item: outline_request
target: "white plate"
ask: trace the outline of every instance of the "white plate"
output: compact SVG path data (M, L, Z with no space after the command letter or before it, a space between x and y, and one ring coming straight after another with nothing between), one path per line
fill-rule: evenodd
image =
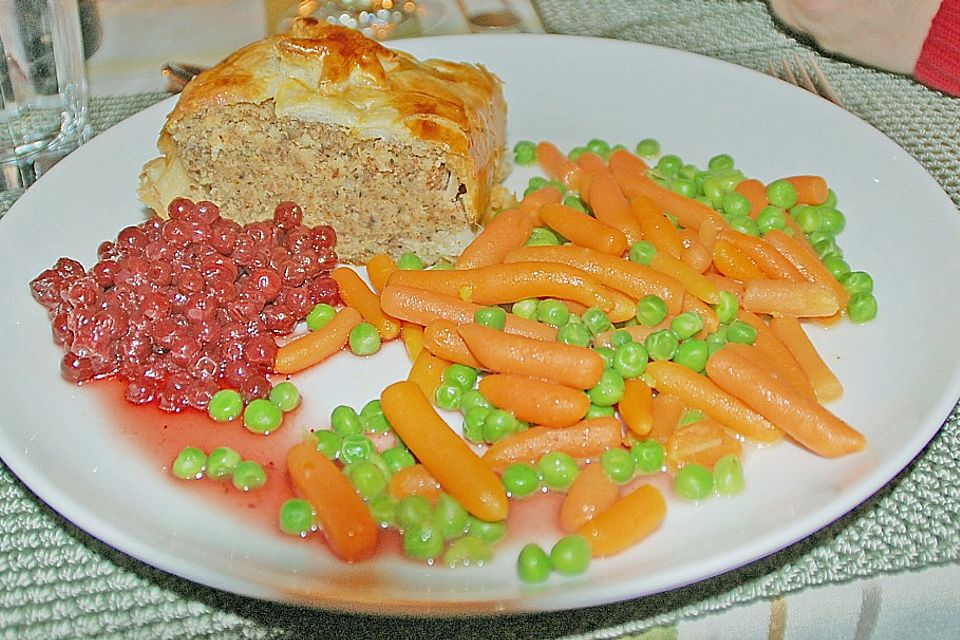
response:
M881 314L872 324L814 331L814 338L846 386L846 395L831 408L868 435L866 451L841 460L822 460L787 443L747 457L745 494L694 505L671 499L667 522L654 536L623 555L593 563L587 574L573 579L556 577L537 587L524 586L515 576L514 562L519 544L536 538L548 545L555 536L530 523L500 548L494 562L480 569L448 570L422 566L391 554L358 566L340 565L318 544L286 539L269 531L274 514L232 508L235 498L171 480L162 462L124 435L132 429L97 389L75 388L58 377L59 349L53 344L44 310L30 298L27 282L64 254L91 266L98 243L142 218L135 190L141 163L155 155L155 140L170 101L142 112L101 135L62 162L25 194L0 224L1 283L7 301L0 322L0 350L5 360L0 379L0 455L20 478L56 510L105 542L156 567L207 585L262 598L372 611L453 613L564 609L638 597L697 581L758 559L815 532L868 498L901 470L933 436L960 394L960 344L955 335L960 303L954 287L960 280L960 216L940 188L904 150L852 115L799 89L740 67L677 51L615 41L553 36L508 35L434 38L402 42L402 47L418 55L482 62L503 78L510 109L510 139L550 139L566 149L596 136L629 144L648 136L659 138L665 150L701 165L714 153L729 152L746 173L767 181L788 174L823 173L837 192L850 224L841 241L850 262L875 276ZM308 424L320 424L333 406L344 402L358 407L407 370L402 347L392 345L372 360L343 356L298 381L307 399L302 420L284 428L289 439ZM516 171L510 185L521 186L526 174Z

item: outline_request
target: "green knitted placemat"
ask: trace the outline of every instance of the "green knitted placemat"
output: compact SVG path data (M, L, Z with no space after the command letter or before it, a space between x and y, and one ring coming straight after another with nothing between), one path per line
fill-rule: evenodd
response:
M880 493L837 522L785 550L733 572L674 591L622 603L558 613L462 620L400 619L323 612L257 601L193 584L140 563L89 536L51 510L0 465L0 638L216 638L391 637L608 638L628 636L681 619L813 586L960 560L960 449L960 410L956 409L925 451ZM538 0L541 17L547 31L616 37L691 50L763 70L771 60L808 47L775 29L763 2L747 0L590 0L583 2ZM960 100L949 99L905 79L828 58L817 57L847 108L898 142L927 168L955 202L960 203ZM162 93L93 100L90 112L98 132L166 96Z

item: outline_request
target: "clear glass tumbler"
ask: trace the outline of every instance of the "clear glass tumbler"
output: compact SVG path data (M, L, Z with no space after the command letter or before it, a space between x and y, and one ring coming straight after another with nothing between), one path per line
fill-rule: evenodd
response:
M9 203L54 163L91 136L92 129L88 119L88 87L85 74L85 62L77 0L0 0L0 203Z

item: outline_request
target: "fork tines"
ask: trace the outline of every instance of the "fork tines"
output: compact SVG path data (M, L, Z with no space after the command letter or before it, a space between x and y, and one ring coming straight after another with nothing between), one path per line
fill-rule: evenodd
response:
M805 89L830 101L842 106L842 102L836 94L822 69L813 57L809 55L803 57L798 53L791 57L781 57L779 67L771 61L768 66L768 73L773 76Z

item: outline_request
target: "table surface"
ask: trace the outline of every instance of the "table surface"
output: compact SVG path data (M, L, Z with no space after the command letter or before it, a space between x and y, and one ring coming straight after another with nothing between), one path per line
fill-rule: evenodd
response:
M81 532L49 509L3 468L0 474L0 636L21 638L132 637L171 638L222 637L274 638L299 636L392 637L555 637L704 638L957 638L955 615L960 601L960 473L960 415L956 410L923 455L877 496L845 518L807 540L746 568L673 592L613 605L546 615L452 621L388 619L311 611L254 601L193 584L141 564ZM512 0L511 5L523 18L524 30L591 35L648 42L702 53L761 70L787 52L815 55L848 109L898 142L921 162L956 203L960 203L960 102L919 86L908 79L867 69L821 54L775 25L761 0L675 0L617 1ZM103 39L88 63L94 121L99 130L163 97L165 82L157 72L163 63L173 61L212 64L237 47L270 33L288 9L289 0L98 0ZM434 16L423 22L426 35L469 31L454 0L429 0ZM926 534L936 528L936 549L883 546L883 528L907 523ZM470 0L467 7L486 8L490 0ZM937 492L924 493L932 482Z

